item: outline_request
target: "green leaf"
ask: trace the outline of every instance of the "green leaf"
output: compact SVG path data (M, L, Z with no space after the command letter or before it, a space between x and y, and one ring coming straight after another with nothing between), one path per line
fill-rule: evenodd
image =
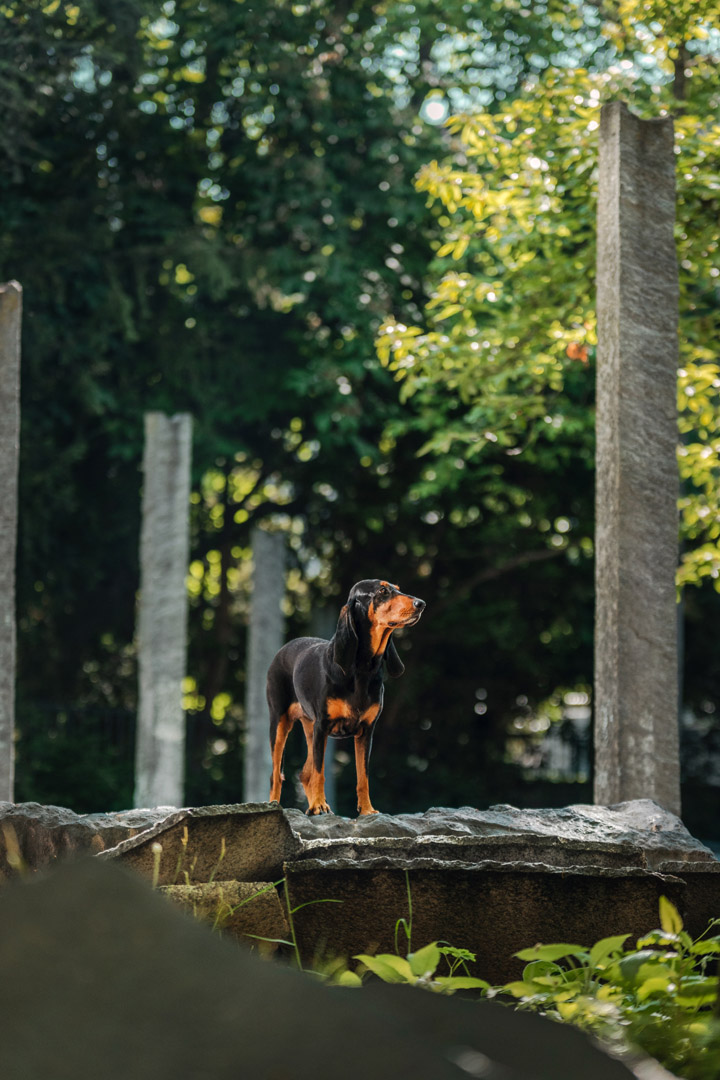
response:
M503 986L502 990L517 998L526 997L535 997L538 993L538 989L534 984L521 981L514 981Z
M470 238L468 233L461 235L461 236L456 243L452 256L455 261L459 260L465 252L469 244Z
M490 984L484 980L468 976L440 976L433 981L449 991L468 989L475 989L486 990L490 988Z
M621 950L625 942L630 934L612 936L601 939L591 948L589 959L589 964L591 968L597 967L612 955Z
M468 950L448 945L437 944L441 954L447 957L451 957L460 960L471 962L476 962L476 954Z
M626 982L634 983L640 978L649 978L665 970L664 966L658 959L658 953L654 950L647 949L634 952L620 959L617 965L622 979Z
M394 969L405 980L413 982L413 972L407 959L400 957L395 954L390 953L388 954L378 954L377 958Z
M408 955L408 961L413 974L418 977L425 975L434 973L442 955L435 941L421 949Z
M695 1010L714 1004L717 999L717 992L709 992L704 994L692 995L678 994L675 999L676 1004L684 1009Z
M557 963L546 960L536 960L527 964L523 970L523 981L528 982L536 981L541 978L555 978L561 981L564 975L564 971Z
M513 954L519 959L527 961L538 960L543 960L554 961L565 958L569 956L578 957L582 957L587 955L587 950L581 946L572 944L553 944L549 945L537 945L531 948L525 949Z
M362 986L362 978L354 972L349 970L345 970L333 980L333 984L336 985L348 987L357 987Z
M678 992L675 1000L679 1006L691 1009L696 1009L715 1003L718 997L718 976L692 976L684 979L678 987Z
M444 320L462 311L463 309L462 305L455 303L447 305L439 312L435 315L435 318L438 322Z
M720 937L714 937L709 939L699 941L695 943L690 947L689 952L695 955L717 954L720 953Z
M363 954L356 954L353 959L361 961L365 966L369 970L383 981L389 983L402 983L408 981L393 966L380 957Z
M663 895L660 898L659 902L660 920L662 929L667 933L674 934L679 934L683 928L683 922L675 906Z
M676 987L671 975L667 975L655 976L647 979L638 987L637 992L638 1000L643 1001L648 997L659 992L666 994Z

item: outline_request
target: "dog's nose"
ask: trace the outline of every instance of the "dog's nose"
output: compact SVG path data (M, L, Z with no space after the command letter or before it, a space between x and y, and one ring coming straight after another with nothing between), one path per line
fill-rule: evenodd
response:
M413 598L413 605L414 609L420 612L425 608L426 604L422 599L417 598Z

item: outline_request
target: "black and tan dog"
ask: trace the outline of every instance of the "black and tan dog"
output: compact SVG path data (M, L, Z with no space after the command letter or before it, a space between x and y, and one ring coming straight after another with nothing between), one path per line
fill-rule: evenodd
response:
M362 580L354 585L340 614L336 632L331 640L306 637L290 641L276 655L268 671L267 694L270 716L270 737L273 765L270 799L279 801L283 776L281 770L285 742L295 722L301 721L307 742L308 755L300 777L309 804L307 814L312 815L331 812L325 798L324 757L328 737L353 737L355 741L358 807L361 816L376 813L370 801L367 769L375 725L383 706L383 660L391 677L399 677L405 671L392 639L393 630L417 624L425 605L424 601L401 592L398 587L382 580Z

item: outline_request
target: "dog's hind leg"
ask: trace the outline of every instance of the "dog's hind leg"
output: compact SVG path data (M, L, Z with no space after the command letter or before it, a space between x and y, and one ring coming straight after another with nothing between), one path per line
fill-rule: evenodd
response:
M272 757L272 766L271 787L269 801L280 801L282 782L284 778L282 771L282 762L286 741L296 719L291 708L279 715L273 714L271 718L270 729L270 742Z

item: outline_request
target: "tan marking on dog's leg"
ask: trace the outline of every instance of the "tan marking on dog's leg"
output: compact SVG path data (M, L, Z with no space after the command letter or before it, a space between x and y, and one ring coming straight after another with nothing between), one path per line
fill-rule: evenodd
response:
M355 738L355 754L357 781L358 812L362 815L370 815L378 813L371 804L369 793L369 780L366 765L366 745L369 738L369 733L366 729L362 734Z
M361 719L365 724L371 725L376 720L381 708L380 704L374 704L362 712Z
M272 748L272 772L271 787L269 801L280 801L283 776L281 772L282 759L287 738L294 724L294 720L291 716L291 710L287 711L279 720L274 744Z
M308 816L332 812L325 798L324 781L324 746L323 750L323 760L320 770L316 769L314 761L314 723L303 716L302 721L308 748L308 755L301 774L301 780L309 804L306 812Z

